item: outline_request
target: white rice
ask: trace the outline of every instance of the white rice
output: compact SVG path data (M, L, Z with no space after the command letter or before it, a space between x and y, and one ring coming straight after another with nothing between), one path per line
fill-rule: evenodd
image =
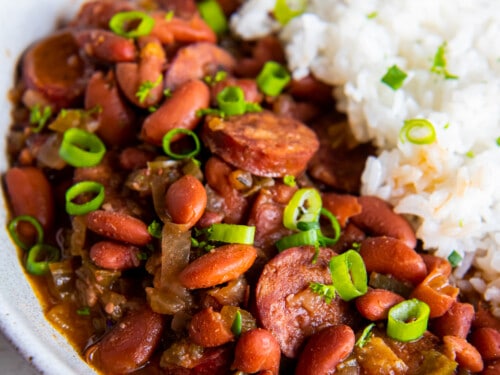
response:
M500 317L500 147L495 143L500 134L500 4L495 0L310 0L305 13L282 27L268 15L273 9L275 0L249 0L231 21L232 29L244 38L251 39L277 31L284 44L289 66L297 79L310 73L335 86L334 94L339 110L347 114L353 134L361 142L371 141L379 148L378 156L368 159L362 178L362 194L376 195L391 202L399 213L410 215L415 224L417 235L427 248L446 258L454 249L464 257L457 273L464 274L471 262L483 271L483 280L474 279L472 285L493 303L497 313ZM400 129L406 119L424 118L433 123L438 139L430 145L417 145L399 140ZM442 43L446 43L447 70L459 78L446 80L443 75L431 72L434 56ZM401 89L394 90L380 81L389 68L395 64L408 74Z

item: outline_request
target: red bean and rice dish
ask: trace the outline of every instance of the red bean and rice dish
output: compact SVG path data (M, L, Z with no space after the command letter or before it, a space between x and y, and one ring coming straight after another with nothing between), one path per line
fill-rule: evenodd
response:
M338 83L320 63L330 51L307 42L309 28L324 3L313 1L298 11L285 1L183 0L86 1L72 20L31 45L22 56L12 96L14 100L13 123L7 136L9 167L2 178L11 212L9 230L19 250L19 256L47 317L91 367L102 374L313 374L500 374L500 323L496 299L487 297L494 279L461 241L452 248L433 244L426 221L410 208L419 200L393 182L403 178L404 157L436 148L442 132L436 124L447 120L435 116L407 118L395 137L384 130L373 136L375 107L356 108L351 99L368 94L348 80ZM383 90L401 94L417 75L396 58L376 83ZM457 80L462 71L446 64L446 43L441 43L434 58L433 79ZM374 12L354 1L366 16L362 23L384 18L386 8ZM309 53L313 47L320 60L300 60L294 49L299 42ZM399 169L389 159L391 141L400 146ZM322 20L349 8L334 0L338 8ZM359 122L362 110L367 115L366 133ZM326 33L331 25L315 24Z

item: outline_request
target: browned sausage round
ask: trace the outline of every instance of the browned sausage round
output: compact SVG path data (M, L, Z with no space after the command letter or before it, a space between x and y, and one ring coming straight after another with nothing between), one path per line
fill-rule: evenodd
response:
M305 246L287 249L279 254L266 264L257 284L256 289L256 304L257 316L263 327L269 330L277 339L284 355L291 358L296 357L302 344L306 338L328 326L344 323L351 323L352 315L346 302L337 297L329 303L311 290L309 286L312 281L331 285L331 277L328 266L329 261L336 254L329 249L321 248L316 262L312 263L316 250L311 246Z
M63 108L71 106L82 95L85 85L84 74L85 76L85 67L83 61L79 56L78 45L70 32L65 31L61 31L45 38L33 45L25 54L22 65L23 78L28 87L40 92L53 104L58 107Z
M288 117L281 117L267 111L256 113L249 113L239 116L232 116L226 119L222 119L218 117L209 117L205 122L202 132L202 138L210 150L229 163L259 176L276 177L282 177L286 175L297 175L304 171L309 161L319 147L319 142L314 132L304 124Z
M346 325L341 324L328 327L313 335L308 341L299 358L295 374L298 375L326 375L333 374L337 365L351 353L354 347L355 339L354 333L350 327Z
M180 49L173 60L166 74L165 80L165 84L168 89L174 90L178 87L189 81L197 79L201 79L206 76L215 74L220 69L230 72L232 72L236 64L234 57L222 48L212 43L201 42L189 45Z
M164 320L162 315L155 313L147 307L137 310L132 310L103 337L99 342L87 349L85 355L88 361L102 371L111 374L126 374L134 371L146 363L153 353L161 337L164 325Z

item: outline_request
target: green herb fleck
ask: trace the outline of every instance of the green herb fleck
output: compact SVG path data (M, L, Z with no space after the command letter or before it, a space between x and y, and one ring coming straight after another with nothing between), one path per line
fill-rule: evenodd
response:
M90 308L87 306L80 308L76 310L77 315L84 316L89 316L90 314Z
M407 74L403 71L396 65L392 65L387 71L386 74L382 77L381 81L390 87L394 90L396 90L400 88L403 84L407 76Z
M445 79L458 79L458 76L449 73L447 69L446 50L447 43L443 42L438 48L434 57L433 64L431 71L438 74L443 75Z
M227 76L227 72L222 70L218 70L212 77L212 75L208 75L204 77L203 78L204 82L210 85L214 85L216 83L223 81Z
M330 303L335 297L336 293L335 287L332 285L328 285L316 282L311 282L309 286L312 291L325 299L326 303Z
M163 92L163 95L168 98L172 96L172 90L170 88L166 88Z
M164 18L167 22L172 20L174 16L174 12L175 11L171 10L170 11L166 13Z
M155 238L161 239L162 225L157 220L153 220L147 229L150 234Z
M496 142L497 146L500 146L500 137L498 137L497 139L496 137Z
M377 17L378 13L379 12L374 11L372 12L366 15L368 16L365 16L369 19L373 19Z
M465 155L466 157L470 158L474 158L475 154L471 149L470 151L466 152Z
M356 342L355 345L360 348L367 344L371 337L373 328L375 327L375 323L372 323L367 326L366 326L362 332L361 336L359 338Z
M242 318L240 310L237 310L232 324L231 329L232 333L236 336L238 336L241 334L242 328Z
M448 260L453 268L459 265L463 258L462 257L456 250L453 250L448 257Z
M37 133L41 131L51 116L52 114L52 110L50 106L46 106L41 109L40 105L37 104L30 109L30 123L37 126L33 130L33 132Z
M138 92L137 90L136 94L137 99L138 97L139 103L142 103L146 100L149 95L151 90L159 85L162 81L162 75L159 75L155 82L147 81L143 82L139 87Z
M291 175L285 175L283 179L284 184L291 187L295 187L296 185L295 176Z

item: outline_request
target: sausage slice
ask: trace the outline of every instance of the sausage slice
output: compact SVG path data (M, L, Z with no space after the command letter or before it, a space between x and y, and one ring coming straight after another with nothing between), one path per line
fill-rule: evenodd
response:
M208 117L204 124L202 135L202 139L212 152L216 154L230 164L259 176L274 177L282 177L286 175L297 175L304 171L309 161L319 147L319 142L315 133L308 127L302 123L292 118L278 116L268 111L254 113L247 113L243 115L229 117L225 119L217 117Z
M348 304L337 297L328 303L321 297L313 292L309 286L312 281L331 285L331 278L328 267L329 260L336 255L331 249L320 248L317 260L313 263L315 249L311 246L304 246L287 249L272 259L264 268L256 287L256 303L257 315L263 327L271 331L278 341L284 355L290 358L296 357L305 339L326 327L338 324L350 324L352 319L348 309Z

